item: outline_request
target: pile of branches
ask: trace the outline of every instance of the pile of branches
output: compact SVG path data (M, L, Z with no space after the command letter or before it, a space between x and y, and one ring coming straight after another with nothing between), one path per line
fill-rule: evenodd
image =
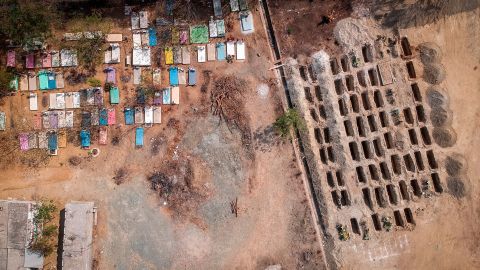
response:
M213 89L211 91L211 108L213 114L218 116L228 124L233 125L244 131L248 128L247 118L245 114L244 94L248 86L247 82L244 80L231 75L223 76L215 80Z

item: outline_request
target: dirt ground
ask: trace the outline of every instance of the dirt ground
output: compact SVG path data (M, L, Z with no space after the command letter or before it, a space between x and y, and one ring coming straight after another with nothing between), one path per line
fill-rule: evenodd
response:
M163 106L162 124L145 129L145 146L141 149L134 149L134 128L124 125L120 106L116 108L117 124L109 129L108 145L100 147L94 139L93 145L102 151L97 158L89 157L86 151L71 143L56 156L32 167L22 163L18 156L29 155L12 146L14 160L4 164L0 178L0 198L30 199L47 198L55 200L60 206L69 201L94 201L98 209L98 224L95 229L94 242L95 266L100 269L264 269L270 265L279 264L286 269L322 269L322 258L303 184L290 141L275 136L271 125L282 110L280 92L272 82L268 45L258 12L254 8L256 34L241 37L238 21L234 20L234 29L228 36L245 39L247 46L247 61L229 64L225 62L193 63L198 75L198 85L194 87L181 87L181 102L179 106ZM248 118L252 137L249 145L245 145L237 128L226 125L210 112L209 93L201 93L200 89L204 79L201 74L203 70L211 70L212 82L221 74L233 74L246 80L250 86L245 91L245 112ZM177 212L151 186L147 179L151 174L165 169L165 164L179 159L188 160L193 178L190 184L192 189L201 190L201 196L184 204L189 209L186 214ZM21 123L28 123L32 113L28 111L28 101L25 95L18 94L6 100L2 108L9 115L16 115L11 129ZM131 82L120 85L122 106L135 96ZM126 174L118 186L113 179L121 168ZM55 257L47 258L45 269L55 269ZM232 213L231 202L238 201L238 218ZM120 64L119 75L131 73L131 69ZM72 157L80 157L80 164L74 166L68 161ZM74 91L86 85L66 86L66 91ZM162 85L167 83L165 66L162 66ZM120 138L118 145L113 145L109 142L114 135ZM99 67L96 77L103 81L105 76ZM129 37L129 30L116 28ZM16 131L29 131L27 125ZM12 141L16 140L12 131Z

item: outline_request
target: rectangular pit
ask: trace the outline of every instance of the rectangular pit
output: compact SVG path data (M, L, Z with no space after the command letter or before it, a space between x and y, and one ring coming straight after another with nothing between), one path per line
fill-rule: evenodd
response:
M371 197L370 189L367 187L366 187L362 189L363 198L365 205L371 209L373 209L373 203Z
M401 173L402 168L401 164L401 160L399 156L395 154L391 156L391 161L393 170L396 175L400 175Z
M403 112L405 121L409 124L411 125L415 122L414 121L413 115L410 108L408 107L406 108L404 108Z
M344 99L339 99L338 102L339 109L340 113L342 116L346 116L348 113L348 109L346 103Z
M439 193L443 193L443 189L440 178L438 174L438 173L435 172L431 174L431 177L432 179L435 192Z
M316 140L318 144L323 144L323 139L321 133L320 128L314 128L314 135Z
M330 61L330 65L332 72L333 75L337 75L340 71L337 59L335 58L331 58Z
M342 95L344 92L344 87L343 83L341 79L337 79L333 81L335 82L334 83L336 94L338 95Z
M331 141L331 135L328 127L324 128L323 130L325 143L330 143Z
M375 132L379 130L378 129L377 124L375 119L375 115L371 114L373 115L368 115L367 118L369 124L370 130L371 132Z
M326 174L327 181L328 185L332 188L336 186L335 185L332 172L330 171L329 170Z
M333 203L339 208L341 208L342 203L341 202L340 196L337 190L333 190L331 193Z
M345 55L341 57L341 66L343 71L345 72L349 72L350 70L350 61L348 56L346 55Z
M361 233L360 234L360 229L359 224L356 218L351 218L350 220L353 233L360 235Z
M427 127L423 126L425 127L421 127L420 130L421 136L423 141L425 145L431 145L432 142L431 139L429 132Z
M355 142L351 142L350 141L349 146L351 157L352 159L356 161L360 161L360 156L357 143Z
M367 91L365 91L361 94L363 106L366 111L371 110L372 107L371 106L369 98L369 95Z
M395 210L394 213L395 224L398 226L403 227L405 226L405 224L402 216L399 210Z
M420 90L417 83L412 83L411 86L412 93L415 101L420 102L422 102L422 98Z
M402 50L405 56L411 56L412 54L412 53L409 41L408 42L408 38L404 37L403 38L402 36L401 41Z
M347 136L354 136L354 133L353 126L350 120L346 120L344 121L344 125L345 131Z
M374 101L377 108L380 108L384 106L384 103L382 95L380 90L375 90L374 93Z
M426 151L427 158L429 166L432 169L436 169L438 168L438 164L435 158L434 154L432 150L427 150L429 151Z
M314 102L313 97L312 95L309 87L304 87L305 97L310 103L313 103Z
M426 168L425 167L423 160L422 155L420 151L415 151L414 154L417 167L420 171L422 171Z
M359 166L357 167L356 168L356 173L358 182L362 183L366 183L367 181L367 180L363 167Z
M370 146L370 142L368 141L362 141L361 143L363 152L366 159L371 159L373 158L373 154Z
M377 168L374 164L369 164L368 166L370 175L372 180L380 181L378 180L380 180L379 175Z
M381 142L380 138L375 138L373 141L374 150L377 156L378 157L382 157L384 154L384 150L382 145Z
M327 165L328 163L326 149L324 148L320 148L319 152L320 154L320 158L323 164Z
M345 83L348 91L354 91L354 79L352 75L346 75L345 78Z
M359 70L357 73L357 77L359 84L363 87L367 87L366 78L364 70Z
M411 224L415 224L415 220L414 219L412 210L409 208L405 208L404 211L406 219L407 222Z
M323 101L322 94L320 86L316 85L318 86L314 86L315 93L317 100L321 102Z
M356 120L357 128L359 136L364 137L366 136L366 130L364 125L363 118L361 116L357 116L359 117L356 117Z
M386 132L385 134L384 132L384 137L387 149L393 149L394 147L394 145L393 138L390 132Z
M380 165L381 175L382 173L382 178L385 180L390 180L391 178L391 174L389 170L388 166L386 162L382 162L378 165Z
M426 121L426 116L424 108L422 105L417 105L416 108L417 118L419 122L425 123Z
M343 177L343 173L340 171L336 171L336 175L337 181L338 186L344 186L345 184L344 178Z
M300 74L302 78L304 81L308 81L307 72L307 70L305 66L300 66L299 69Z
M384 189L382 187L379 187L375 188L375 195L377 203L377 205L383 208L387 206L387 201L385 200L384 193Z
M382 229L382 228L379 216L376 213L371 215L373 224L374 224L374 227L376 231L381 231Z
M333 163L336 162L335 154L334 153L333 148L332 146L328 146L327 148L327 152L329 161Z
M318 81L317 80L316 75L313 70L313 66L311 65L308 66L308 70L311 80L314 82Z
M410 154L407 154L403 156L403 159L407 170L411 172L415 172L416 170L414 162Z
M368 44L362 47L362 55L365 63L372 62L373 60L373 58L372 47Z
M410 182L411 188L412 186L413 193L415 196L420 197L421 197L422 193L420 186L418 182L418 180L414 179L413 178Z
M351 205L351 203L349 195L347 191L345 190L341 190L341 202L342 206L347 206Z
M378 72L377 71L375 68L372 68L368 70L369 79L370 79L371 86L378 86L379 84Z
M359 113L360 109L359 105L358 96L356 94L352 94L350 97L350 101L352 109L355 113Z
M379 114L380 121L382 128L388 127L389 125L388 114L383 111L380 111Z
M411 145L418 145L418 140L417 135L415 129L411 128L413 129L409 129L408 132Z
M313 120L317 122L319 122L319 119L317 114L315 110L316 109L311 108L313 109L310 109L310 114Z
M407 185L404 180L400 180L399 183L400 193L403 200L407 200L407 202L410 198L409 197L408 189Z
M416 74L414 65L412 61L408 61L406 64L406 67L408 72L409 78L414 79L416 78Z
M325 119L327 118L325 109L323 105L319 105L319 110L320 118L321 116L324 120Z
M390 204L394 204L394 205L398 204L398 198L396 190L394 185L393 184L389 184L385 187L387 188L387 192L389 199Z

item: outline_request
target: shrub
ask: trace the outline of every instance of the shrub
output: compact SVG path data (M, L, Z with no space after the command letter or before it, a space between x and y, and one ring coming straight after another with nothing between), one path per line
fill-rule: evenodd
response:
M284 114L277 119L273 125L277 131L281 136L285 136L289 135L289 132L292 127L296 130L304 130L306 126L304 121L301 117L296 109L288 109Z
M87 79L87 83L92 87L100 87L101 85L101 81L99 79L91 77L92 78L89 78Z

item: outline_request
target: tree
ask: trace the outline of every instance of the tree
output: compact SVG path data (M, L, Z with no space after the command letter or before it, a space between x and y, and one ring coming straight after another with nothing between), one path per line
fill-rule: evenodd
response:
M273 123L275 129L279 132L281 136L285 136L289 135L290 129L293 128L297 130L304 130L306 125L304 121L301 117L296 109L289 108L283 115L278 118L277 119L274 124Z
M44 41L50 34L50 6L49 1L32 1L10 0L0 0L0 33L3 39L8 39L17 45L32 45L34 40Z
M11 82L14 78L14 74L4 69L0 69L0 99L4 97L9 95L15 89L11 86Z

